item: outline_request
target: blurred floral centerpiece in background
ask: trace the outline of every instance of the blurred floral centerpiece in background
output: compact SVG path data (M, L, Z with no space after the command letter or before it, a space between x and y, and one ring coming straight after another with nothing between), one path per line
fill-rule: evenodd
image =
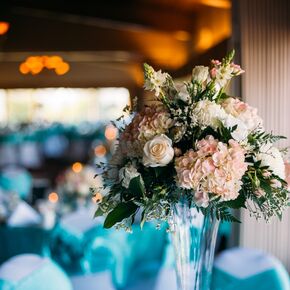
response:
M281 218L283 210L288 206L288 190L285 180L285 167L281 152L272 144L284 137L265 132L262 119L257 115L257 110L239 99L227 95L225 91L231 79L243 73L241 67L232 62L234 51L220 61L212 59L210 67L197 66L193 69L191 80L183 83L175 83L169 74L154 70L151 66L145 64L145 89L155 93L155 102L138 112L135 108L124 108L130 117L129 122L125 116L114 122L120 133L115 153L108 164L99 164L106 192L99 205L95 216L105 216L104 228L115 226L130 230L137 214L141 217L141 227L147 221L168 221L172 234L172 240L175 250L178 288L186 290L200 289L209 290L215 243L219 221L238 221L231 209L247 208L251 214L258 218L262 217L267 220L274 216Z
M60 209L62 213L65 213L73 211L81 207L86 207L92 203L92 188L96 186L96 180L93 179L95 172L93 168L88 165L84 166L79 163L75 163L72 167L65 170L62 174L58 176L57 181L57 192L59 193L60 203ZM100 187L101 185L99 182L98 184Z

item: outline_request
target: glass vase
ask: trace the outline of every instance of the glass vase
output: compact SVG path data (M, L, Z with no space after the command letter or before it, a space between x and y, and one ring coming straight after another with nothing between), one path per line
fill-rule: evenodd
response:
M211 277L215 247L219 222L215 217L208 216L204 216L202 212L193 207L190 207L187 200L183 200L173 206L173 211L171 223L172 241L174 247L176 268L177 286L177 290L210 290Z

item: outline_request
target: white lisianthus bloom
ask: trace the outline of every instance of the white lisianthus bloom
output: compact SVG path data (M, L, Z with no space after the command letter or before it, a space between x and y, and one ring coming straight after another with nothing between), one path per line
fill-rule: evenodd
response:
M221 67L217 69L216 68L215 75L215 81L220 87L224 87L233 76L232 74L233 70L233 68L229 66L225 67Z
M121 182L122 180L122 186L126 188L129 188L130 181L134 178L140 176L140 174L137 170L135 166L131 164L128 164L120 169L119 174L119 178Z
M256 156L257 160L261 160L261 166L269 166L269 169L273 171L274 174L278 176L282 179L285 179L285 167L283 159L281 154L279 150L275 147L268 144L261 146L260 151L260 153Z
M162 71L161 70L157 71L157 72L152 69L151 76L150 78L145 80L144 88L147 90L153 91L154 89L155 93L155 97L156 95L158 97L162 89L162 88L166 82L166 81L168 74L166 73L162 73Z
M185 102L188 102L190 100L190 96L187 89L186 85L183 83L178 83L176 84L176 88L178 91L178 98Z
M147 167L161 167L165 166L172 161L172 160L174 156L174 150L172 146L172 140L167 137L167 136L163 134L153 138L153 139L147 142L146 143L143 150L143 164Z
M193 80L198 82L201 83L205 82L208 78L209 74L209 68L205 66L195 66L192 72L192 78Z
M195 191L194 198L195 204L199 207L204 207L204 208L208 207L209 203L209 197L207 193L206 192L198 191L196 193Z
M207 127L208 126L212 127L213 129L217 129L221 121L222 123L227 117L227 115L222 107L216 103L209 100L202 100L198 102L197 103L197 104L193 111L193 116L195 121L196 120L199 126L203 129Z
M234 139L239 142L245 140L248 136L249 132L247 127L240 119L236 118L231 115L228 115L223 122L223 124L227 129L235 127L233 126L237 126L237 127L231 134L233 138Z

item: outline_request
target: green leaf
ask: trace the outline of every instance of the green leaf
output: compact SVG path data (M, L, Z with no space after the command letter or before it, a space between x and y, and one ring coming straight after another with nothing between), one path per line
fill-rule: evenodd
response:
M168 171L167 167L155 167L153 168L155 175L155 177L158 178Z
M238 209L244 207L242 208L246 208L245 204L246 200L246 198L243 194L239 194L238 198L237 198L234 200L232 200L224 202L224 204L228 207L235 209Z
M222 63L223 65L227 65L231 63L230 62L233 60L235 54L235 50L233 49L226 55L227 56L223 58Z
M102 210L100 206L99 206L94 215L94 218L96 218L104 215L104 211Z
M140 226L141 230L142 230L145 223L145 213L146 213L145 209L144 209L141 215L141 221Z
M272 195L272 188L266 181L262 180L260 180L260 186L268 195Z
M136 204L131 201L132 202L126 202L120 203L108 214L104 223L104 228L108 229L115 225L116 223L120 222L124 219L129 217L135 213L138 207Z
M135 196L145 196L145 187L142 181L141 182L141 177L140 175L131 179L129 186L129 191Z

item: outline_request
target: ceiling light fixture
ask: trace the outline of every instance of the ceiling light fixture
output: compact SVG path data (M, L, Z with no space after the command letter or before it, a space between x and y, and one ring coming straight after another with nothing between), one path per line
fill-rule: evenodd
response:
M24 61L26 62L21 63L19 67L19 71L23 74L27 74L31 73L33 75L39 74L44 68L46 68L50 70L54 70L57 75L63 75L67 73L70 69L70 67L68 63L63 61L63 59L59 56L30 56Z
M0 35L3 35L7 33L10 27L10 24L8 22L0 21Z

